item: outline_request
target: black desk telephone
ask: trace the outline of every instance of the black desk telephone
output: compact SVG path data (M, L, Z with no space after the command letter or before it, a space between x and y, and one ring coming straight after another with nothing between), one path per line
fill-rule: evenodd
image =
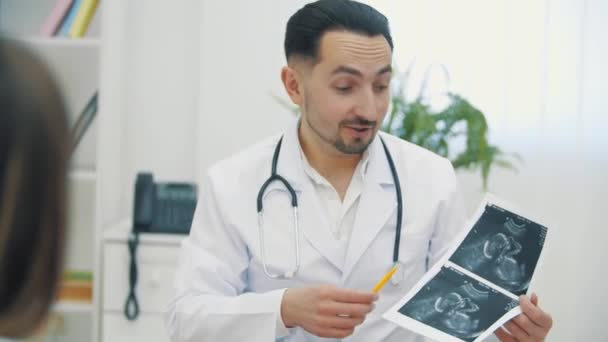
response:
M135 186L135 193L133 215L133 228L128 241L128 245L131 258L129 276L129 282L130 288L124 310L125 316L130 320L135 320L139 314L139 305L135 293L138 274L136 259L136 252L139 241L139 233L165 233L188 234L190 229L197 201L197 190L196 185L187 183L155 183L151 173L138 173Z
M153 179L153 175L148 173L138 173L135 188L134 212L133 219L133 229L140 232L153 233L169 233L188 234L189 232L197 200L197 193L195 185L186 183L155 183Z

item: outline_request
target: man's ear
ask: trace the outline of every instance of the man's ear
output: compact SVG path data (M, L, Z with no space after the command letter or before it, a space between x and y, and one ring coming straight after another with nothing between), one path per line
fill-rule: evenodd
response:
M281 78L285 89L294 104L301 106L303 102L303 81L298 73L295 68L288 66L284 66L281 71Z

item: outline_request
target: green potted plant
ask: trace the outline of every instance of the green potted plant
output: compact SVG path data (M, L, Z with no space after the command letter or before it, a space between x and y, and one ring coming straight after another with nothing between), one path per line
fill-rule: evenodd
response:
M407 98L407 86L411 72L412 64L403 75L396 73L392 80L392 106L383 125L382 129L387 132L432 151L444 157L449 158L455 169L480 170L484 189L487 189L488 178L492 167L496 166L517 171L511 160L516 159L521 160L517 154L508 154L488 141L488 126L484 114L461 96L448 90L445 95L447 99L447 104L442 110L433 110L428 100L424 95L432 66L427 69L419 93L412 101ZM464 139L464 148L458 152L454 151L453 147L458 139ZM439 65L444 73L449 88L449 74L443 65Z

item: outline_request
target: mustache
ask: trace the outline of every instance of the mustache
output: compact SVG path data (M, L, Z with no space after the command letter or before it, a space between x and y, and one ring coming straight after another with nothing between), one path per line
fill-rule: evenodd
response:
M377 123L377 121L371 121L363 118L357 117L358 118L348 119L344 120L340 122L341 127L342 126L358 126L371 127L375 127Z

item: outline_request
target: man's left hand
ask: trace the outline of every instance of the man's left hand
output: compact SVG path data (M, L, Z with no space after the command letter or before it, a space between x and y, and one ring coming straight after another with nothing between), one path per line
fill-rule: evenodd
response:
M553 324L551 315L543 311L538 305L538 295L532 294L531 298L524 296L520 296L520 305L523 312L508 322L501 328L495 331L495 334L501 342L539 342L544 341Z

